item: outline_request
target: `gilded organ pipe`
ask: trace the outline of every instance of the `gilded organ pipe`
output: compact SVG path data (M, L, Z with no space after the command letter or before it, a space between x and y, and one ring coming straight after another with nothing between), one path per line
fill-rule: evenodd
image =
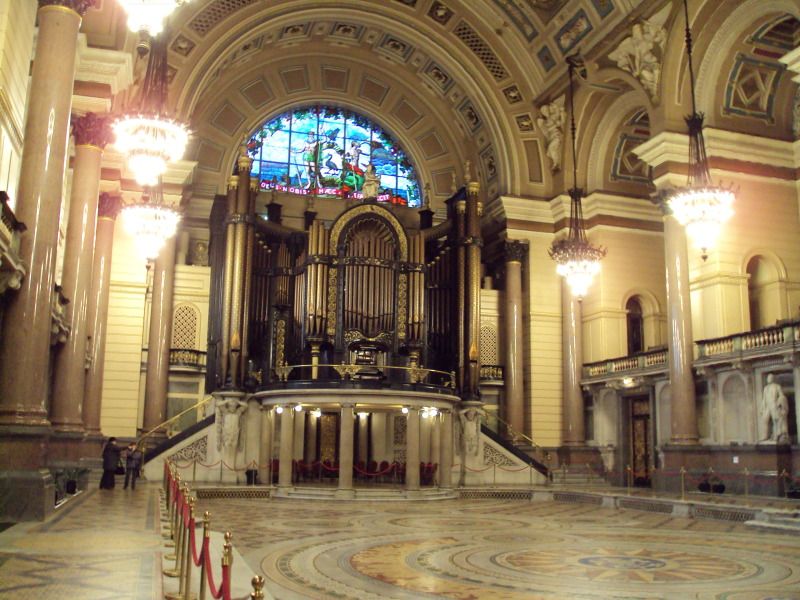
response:
M244 381L250 354L250 314L252 302L252 273L255 238L255 232L252 224L255 214L255 205L259 183L255 180L250 180L247 211L247 219L244 225L246 234L245 242L246 244L243 268L244 278L242 317L242 349L240 357L240 372Z

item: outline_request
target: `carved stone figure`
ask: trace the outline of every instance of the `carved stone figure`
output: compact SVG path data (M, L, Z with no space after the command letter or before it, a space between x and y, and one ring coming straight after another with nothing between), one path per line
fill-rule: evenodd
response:
M216 407L217 447L219 451L223 453L223 457L235 453L239 445L241 416L247 408L247 404L242 400L235 398L217 399Z
M639 80L653 101L658 101L658 88L661 71L661 63L667 33L663 25L669 13L669 6L646 21L634 24L632 28L632 35L622 41L618 47L609 54L609 58L617 63L618 67L630 73Z
M562 96L550 104L541 106L539 110L541 116L537 119L537 123L544 136L546 144L546 154L550 160L552 172L560 171L561 163L562 148L566 115L564 106L565 98L566 97Z
M209 248L207 240L193 240L190 250L190 264L197 266L209 266L209 253L208 255Z
M377 198L380 186L380 179L376 174L373 164L368 164L365 174L365 180L362 189L363 195L365 199L372 199Z
M765 437L763 441L772 442L779 444L786 444L790 442L788 431L788 421L789 407L788 400L782 390L781 386L775 381L774 374L770 373L767 377L767 381L762 393L761 420Z
M474 407L470 407L460 411L459 416L462 432L462 437L465 456L472 457L477 456L479 452L479 446L480 426L482 410Z

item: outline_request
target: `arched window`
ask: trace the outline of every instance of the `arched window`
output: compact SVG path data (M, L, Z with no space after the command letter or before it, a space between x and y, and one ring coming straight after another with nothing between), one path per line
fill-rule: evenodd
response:
M641 303L637 297L632 297L626 302L627 322L627 335L628 355L644 351L644 340L643 313Z
M378 201L415 207L420 205L419 186L415 172L405 153L388 134L361 115L335 107L313 106L293 110L280 115L267 122L255 132L248 143L248 150L253 159L252 176L257 177L262 190L274 188L302 195L360 198L367 166L372 164L379 179L381 188Z

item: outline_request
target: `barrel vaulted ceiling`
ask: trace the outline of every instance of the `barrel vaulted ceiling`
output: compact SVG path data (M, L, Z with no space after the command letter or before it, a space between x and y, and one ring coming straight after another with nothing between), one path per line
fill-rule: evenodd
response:
M579 48L584 53L621 27L641 8L642 0L344 0L312 2L304 0L193 0L176 11L170 21L170 52L171 104L178 115L190 122L194 137L188 158L198 160L197 188L222 191L240 141L266 119L295 106L319 102L360 111L391 132L411 156L423 183L431 186L432 200L448 196L454 181L465 178L464 162L470 161L471 175L480 179L490 197L498 194L539 195L549 174L544 153L545 146L535 125L541 96L563 78L565 56ZM119 47L121 11L112 0L104 0L101 11L88 14L84 27L91 43ZM132 47L132 35L124 47Z

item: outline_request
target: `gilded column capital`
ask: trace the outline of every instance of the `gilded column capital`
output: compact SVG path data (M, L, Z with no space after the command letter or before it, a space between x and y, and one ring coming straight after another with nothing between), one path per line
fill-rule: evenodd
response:
M100 115L90 112L82 116L73 114L71 117L71 124L72 134L75 138L76 145L91 145L103 149L112 141L111 117L107 115Z
M480 190L480 186L479 182L475 181L470 181L467 185L467 191L470 196L477 196Z
M122 206L121 197L104 192L99 195L98 202L98 218L105 218L115 220L121 209Z
M520 240L507 240L504 245L505 258L505 262L523 262L524 259L528 251L528 243Z
M466 203L464 200L461 200L457 201L455 206L457 214L464 214L466 211Z
M228 184L228 189L230 190L234 189L238 189L239 180L237 175L233 175L229 177Z
M245 154L239 156L237 160L237 165L240 172L244 172L249 173L253 162L253 159L249 155Z
M252 179L251 177L249 185L250 187L250 191L255 192L259 191L259 183L258 179Z
M89 8L93 8L97 6L98 0L38 0L39 7L40 9L48 6L59 6L73 11L83 17Z

